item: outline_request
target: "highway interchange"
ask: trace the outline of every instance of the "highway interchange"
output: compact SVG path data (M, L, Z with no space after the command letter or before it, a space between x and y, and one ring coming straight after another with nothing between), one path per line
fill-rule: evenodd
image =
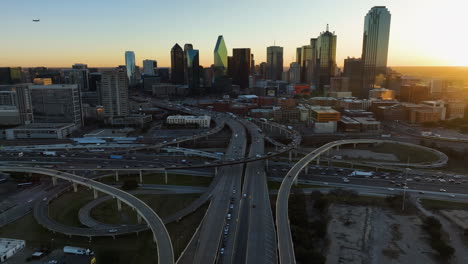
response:
M173 221L178 221L204 204L209 203L206 213L190 242L176 263L295 263L294 253L288 216L288 199L290 190L303 170L301 184L323 185L322 190L345 187L369 195L390 195L400 192L404 187L401 173L378 173L369 178L351 178L349 183L342 183L351 170L320 166L308 166L312 161L332 148L347 144L369 144L389 142L375 139L343 140L328 143L310 153L291 167L280 162L270 162L268 174L277 176L276 180L282 180L276 204L276 227L273 218L267 181L266 159L297 149L301 137L283 126L272 123L267 124L289 135L292 143L285 145L269 137L254 123L228 114L214 113L197 109L158 102L154 105L171 110L212 115L216 123L215 128L203 134L161 143L152 146L106 151L105 154L127 153L128 159L115 161L82 153L74 156L54 157L53 168L28 167L33 163L50 162L51 158L38 156L33 153L20 157L13 155L3 155L0 171L37 173L73 182L73 185L62 183L48 191L56 196L78 184L107 194L135 209L146 224L121 228L114 234L109 234L109 228L116 227L89 218L89 210L99 202L108 198L101 198L80 214L80 221L90 227L90 233L83 233L82 229L70 232L71 227L61 227L59 223L47 222L55 227L54 231L72 235L97 236L117 235L132 232L139 232L149 227L152 231L158 247L158 263L175 263L171 240L164 225ZM204 191L201 196L184 209L166 219L162 219L149 207L133 195L122 191L114 187L91 179L97 175L78 176L74 172L83 171L117 171L140 172L204 169L209 175L213 168L217 168L212 182L208 188L199 191ZM156 160L136 151L157 151L166 146L204 138L220 132L226 125L231 131L231 138L224 156L218 161L205 162L201 160L192 164L181 163L181 157L170 163L164 158ZM466 201L468 196L457 192L463 192L466 181L453 179L448 186L441 175L434 175L418 181L410 178L406 191L436 199ZM34 210L35 216L47 223L44 213L50 199L40 200ZM274 153L265 154L265 140L277 146ZM184 193L183 188L171 191ZM42 191L36 198L45 196ZM443 157L439 163L447 163ZM64 170L74 173L60 172ZM281 177L287 172L286 177Z

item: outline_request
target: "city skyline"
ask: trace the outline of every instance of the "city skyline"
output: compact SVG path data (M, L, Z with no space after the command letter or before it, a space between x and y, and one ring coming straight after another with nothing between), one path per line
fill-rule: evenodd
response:
M144 59L154 59L163 67L170 67L170 50L174 43L193 43L200 51L200 65L209 66L213 63L212 53L218 35L223 35L230 56L233 48L250 48L258 63L266 61L266 48L275 44L284 47L284 67L295 60L296 48L321 32L326 24L330 24L338 38L337 49L337 65L343 67L343 60L348 57L360 57L365 14L374 6L385 5L393 15L390 37L389 57L388 66L468 66L468 55L457 52L468 45L468 37L458 33L459 26L464 23L460 19L464 8L450 8L454 6L463 6L467 4L459 0L450 0L442 4L420 1L381 1L365 0L347 7L344 0L322 1L312 4L304 0L297 0L287 6L274 4L282 1L263 1L251 8L246 1L241 1L231 8L216 6L212 0L205 0L198 5L182 0L177 3L188 7L180 10L179 16L185 18L178 22L171 21L178 16L167 5L143 1L137 6L121 1L115 1L109 11L105 3L93 3L93 10L86 8L86 1L80 8L55 0L45 0L46 3L36 3L27 0L4 3L0 16L16 26L0 28L1 35L8 36L3 42L5 52L0 52L0 66L14 66L31 67L35 66L58 67L67 67L75 63L85 63L92 67L113 67L124 64L123 53L128 50L135 52L138 67ZM457 40L452 43L453 48L446 49L436 41L427 41L430 35L436 36L449 35L456 36ZM263 2L272 6L271 11L267 15L260 10ZM228 13L238 12L236 18L223 19L223 12ZM132 12L138 19L123 17L126 12ZM207 13L201 16L201 12L188 12L190 8ZM33 18L42 19L39 23L32 23ZM223 23L208 23L214 19ZM182 22L190 19L191 25ZM317 12L313 17L309 16L311 12ZM107 12L113 15L106 15L101 12ZM441 16L445 19L432 19ZM272 16L280 19L270 20ZM250 23L240 22L244 20Z

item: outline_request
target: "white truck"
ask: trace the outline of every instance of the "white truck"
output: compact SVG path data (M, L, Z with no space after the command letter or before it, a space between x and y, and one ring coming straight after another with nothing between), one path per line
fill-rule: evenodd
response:
M57 156L57 153L54 151L44 151L43 150L42 155L47 156Z
M356 170L349 174L350 177L367 177L365 178L371 177L373 176L373 172L359 171Z
M83 255L92 255L95 253L88 249L82 248L70 246L65 246L63 250L65 254Z

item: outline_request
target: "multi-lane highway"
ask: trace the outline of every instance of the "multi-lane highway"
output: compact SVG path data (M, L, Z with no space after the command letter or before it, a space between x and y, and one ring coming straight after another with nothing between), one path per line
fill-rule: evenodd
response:
M219 181L213 192L211 201L206 213L201 223L189 244L180 257L177 263L214 263L218 256L219 251L223 242L222 240L225 224L234 220L228 215L230 203L232 198L236 199L234 193L239 193L243 167L242 163L237 165L222 167L218 172ZM237 121L230 119L227 123L232 131L232 135L230 143L225 155L225 159L234 159L244 157L246 148L246 132L242 125Z
M242 198L239 203L240 209L238 214L234 215L238 221L232 223L230 228L234 231L234 239L231 234L229 242L233 239L233 243L228 243L225 251L225 255L223 263L277 263L276 242L276 235L269 195L264 161L256 161L246 165L244 181L242 191ZM249 157L260 157L264 156L264 138L259 128L252 123L247 121L242 121L242 123L249 131L251 143L249 153Z

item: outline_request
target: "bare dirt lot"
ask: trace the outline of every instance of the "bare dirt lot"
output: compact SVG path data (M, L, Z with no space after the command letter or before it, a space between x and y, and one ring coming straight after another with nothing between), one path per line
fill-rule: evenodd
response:
M433 258L434 252L426 241L425 235L421 229L421 219L417 216L412 216L396 215L391 210L372 207L339 205L332 205L329 211L331 218L328 228L328 237L330 242L329 251L327 257L327 264L342 264L367 263L384 264L389 263L393 264L420 263L428 264L435 263L439 263Z

